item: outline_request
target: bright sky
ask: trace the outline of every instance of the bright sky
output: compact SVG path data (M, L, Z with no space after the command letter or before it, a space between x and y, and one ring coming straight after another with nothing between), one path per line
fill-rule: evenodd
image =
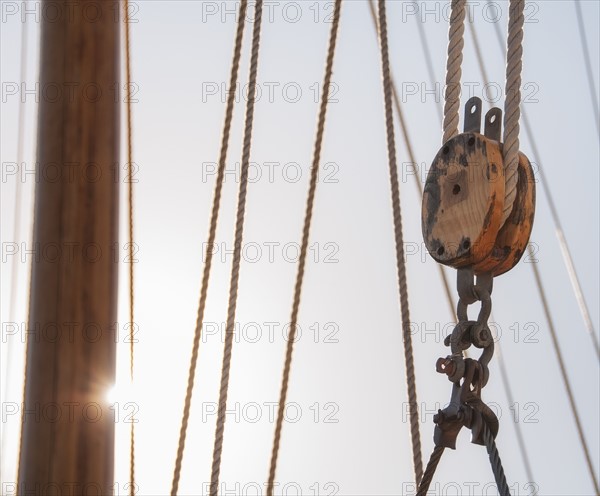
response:
M406 391L389 192L379 54L366 1L348 0L343 6L333 78L336 92L329 108L300 320L302 333L296 345L277 475L279 494L382 495L414 494ZM170 490L194 326L222 122L238 2L134 0L132 35L133 80L138 90L134 107L134 158L139 167L136 187L136 354L137 478L140 495L167 494ZM269 0L265 4L258 78L261 96L256 109L237 319L239 332L234 347L221 478L222 494L265 494L274 423L296 266L332 2ZM596 472L600 462L599 379L597 357L585 328L562 258L545 192L539 183L533 239L536 261L524 258L513 271L495 280L493 312L515 402L509 404L495 355L483 396L501 418L498 446L513 495L592 495L593 491L530 266L538 262ZM599 141L573 1L527 1L525 32L522 106L532 124L540 155L534 158L530 142L522 131L521 148L544 174L556 204L597 334L599 326ZM222 209L180 489L181 495L207 493L215 426L237 189L235 169L239 167L251 22L246 24L239 104L236 108ZM441 141L440 109L445 71L449 2L388 2L391 61L423 180ZM437 268L422 245L419 197L407 168L407 150L396 127L406 252L424 460L433 450L433 414L449 400L451 384L434 370L437 358L448 354L442 338L453 329ZM24 333L12 332L6 322L24 322L29 259L18 262L18 289L15 315L8 316L12 263L4 248L15 240L13 219L16 179L8 164L16 161L18 95L11 94L9 83L19 82L21 18L5 13L9 1L3 1L2 40L2 317L3 455L5 480L11 480L18 432L17 416L4 416L6 405L20 402ZM456 452L446 452L430 489L437 495L497 494L484 448L469 443L469 432L462 431ZM503 106L504 66L493 23L506 30L508 2L469 2L492 86L501 94L483 107ZM129 397L117 386L117 423L116 486L120 494L127 494ZM599 1L581 1L596 96L599 78ZM486 97L471 38L467 29L463 76L463 104L469 96ZM39 23L29 16L26 90L34 88L39 67ZM30 170L35 162L35 94L28 93L26 99L25 163ZM27 242L31 227L33 175L24 176L20 242ZM119 344L118 377L127 384L128 350L124 329ZM431 52L436 83L430 81L417 24L422 23ZM121 270L120 330L127 321L127 264ZM517 423L523 432L534 480L528 480L516 436ZM122 232L125 240L125 200L123 195Z

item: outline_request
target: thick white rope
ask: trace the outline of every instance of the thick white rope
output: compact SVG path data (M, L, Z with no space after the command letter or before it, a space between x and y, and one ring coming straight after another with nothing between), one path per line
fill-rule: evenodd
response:
M446 143L450 139L458 133L459 126L460 97L461 91L460 87L461 81L464 40L465 0L452 0L449 33L448 54L446 68L446 79L445 98L443 122L443 136L442 143Z
M524 10L525 0L510 0L507 47L506 92L505 97L503 151L505 178L505 196L502 223L507 219L512 209L516 195L518 176L519 132L520 128L519 124L520 114L521 93L520 89L521 83L522 61L523 50L522 45L523 38Z

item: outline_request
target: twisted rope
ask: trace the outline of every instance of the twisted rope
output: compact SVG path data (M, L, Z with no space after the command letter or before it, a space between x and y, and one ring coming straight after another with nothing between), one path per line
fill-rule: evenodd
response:
M128 13L129 0L124 0L123 5L124 9L126 70L126 89L127 137L128 194L128 217L129 253L129 323L130 327L129 332L129 366L130 384L133 385L134 373L134 341L133 337L134 333L134 216L133 169L132 124L131 91L131 57L130 34L130 21ZM136 492L135 483L135 419L132 414L130 429L130 465L129 488L129 495L134 496Z
M278 409L270 466L267 489L268 496L273 495L276 470L281 439L281 435L290 374L293 350L295 339L300 301L308 249L308 245L321 153L332 72L341 8L341 0L336 0L330 34L323 86L324 92L320 107L313 156L308 195L306 205L301 247L298 266L291 314L290 335L288 339Z
M460 87L461 81L464 40L465 0L452 0L449 33L449 37L448 54L446 68L446 81L443 126L443 138L442 142L445 143L458 133L460 102Z
M502 223L507 219L512 209L516 195L518 176L519 133L520 129L519 122L520 115L522 58L523 52L522 44L523 38L524 12L525 0L510 0L507 48L506 91L504 119L503 153L504 157L505 185L505 196Z
M409 411L415 480L417 484L422 477L423 472L419 424L415 376L408 299L408 293L404 252L402 221L398 181L393 117L392 96L392 89L389 62L385 0L379 0L378 5L379 9L380 44L385 112L391 193L396 251L397 274L399 287L406 375L407 387L409 402Z
M189 370L187 387L179 438L176 460L171 491L171 496L176 496L179 483L192 397L202 328L212 261L213 252L211 248L215 240L224 176L235 97L235 92L232 91L228 93L217 175L213 200L205 263L201 286L201 291ZM245 19L247 7L247 0L241 0L231 68L229 87L235 88L238 77Z
M484 440L498 489L500 496L510 496L510 492L498 450L493 436L486 423L483 421L483 430Z
M256 96L256 83L258 67L263 0L256 0L249 78L249 93L246 110L241 166L241 174L236 218L233 261L231 275L223 361L222 366L217 422L215 433L210 490L210 496L217 496L225 425L227 399L233 343L235 316L237 301L239 277L247 191L249 164L252 135L254 108ZM240 22L243 22L244 17L240 15Z
M430 458L425 471L421 480L419 486L416 496L426 496L427 493L438 465L445 448L440 446L436 446L433 451Z

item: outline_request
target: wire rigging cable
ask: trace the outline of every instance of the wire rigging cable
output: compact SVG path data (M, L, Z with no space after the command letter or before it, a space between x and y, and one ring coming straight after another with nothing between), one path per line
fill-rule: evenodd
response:
M309 238L321 155L321 151L324 133L331 81L341 9L341 0L336 0L334 8L333 19L330 32L323 86L324 92L319 111L309 187L306 204L301 246L291 313L290 334L287 343L281 388L268 480L267 491L268 496L273 495L277 464L289 381L294 343L296 334L299 309L307 255Z
M388 154L391 194L396 251L397 274L399 287L401 312L407 386L409 401L409 411L415 479L418 485L423 473L416 387L410 320L408 301L408 290L406 276L401 208L399 194L393 118L392 93L389 60L387 32L387 25L385 0L379 0L378 5L381 60L385 113Z
M123 0L124 13L126 68L126 102L127 124L127 142L128 198L129 271L129 358L130 362L129 373L130 384L133 385L134 373L134 316L134 211L133 170L132 124L131 91L131 57L130 34L129 0ZM135 419L132 417L130 427L130 461L129 492L130 496L134 496L137 491L135 485Z
M484 441L489 457L492 469L499 492L501 496L510 496L510 492L498 450L495 443L494 437L487 424L484 421L483 426L483 435Z
M435 446L429 460L423 476L421 479L418 490L415 496L426 496L436 470L440 460L445 450L445 448L441 446Z
M177 495L179 483L192 397L200 341L211 269L213 252L210 248L215 241L224 175L235 99L235 92L231 91L228 95L220 151L211 215L205 262L202 279L201 290L188 377L187 387L183 412L171 491L172 496ZM231 89L236 87L238 77L244 28L248 1L241 0L239 8L238 21L235 38L229 85Z
M217 496L225 425L227 399L232 351L240 267L248 180L249 164L251 146L254 111L260 42L260 34L263 5L263 0L256 0L248 86L249 90L246 111L241 164L241 171L235 229L234 250L230 286L223 360L213 455L210 489L210 496ZM239 22L242 23L244 19L241 15Z

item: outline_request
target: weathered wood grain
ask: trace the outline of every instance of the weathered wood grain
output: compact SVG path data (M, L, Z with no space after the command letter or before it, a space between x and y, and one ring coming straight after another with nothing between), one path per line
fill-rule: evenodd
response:
M449 140L435 157L428 175L424 191L422 214L422 229L426 247L433 258L440 263L456 268L479 263L487 257L493 248L500 227L504 196L504 173L502 156L499 143L489 139L478 133L462 133Z
M509 216L499 232L490 255L474 267L475 273L490 271L494 276L498 276L512 269L520 260L525 250L531 234L535 213L535 201L536 197L535 180L532 167L528 159L524 154L520 152L519 157L517 192L513 208Z

